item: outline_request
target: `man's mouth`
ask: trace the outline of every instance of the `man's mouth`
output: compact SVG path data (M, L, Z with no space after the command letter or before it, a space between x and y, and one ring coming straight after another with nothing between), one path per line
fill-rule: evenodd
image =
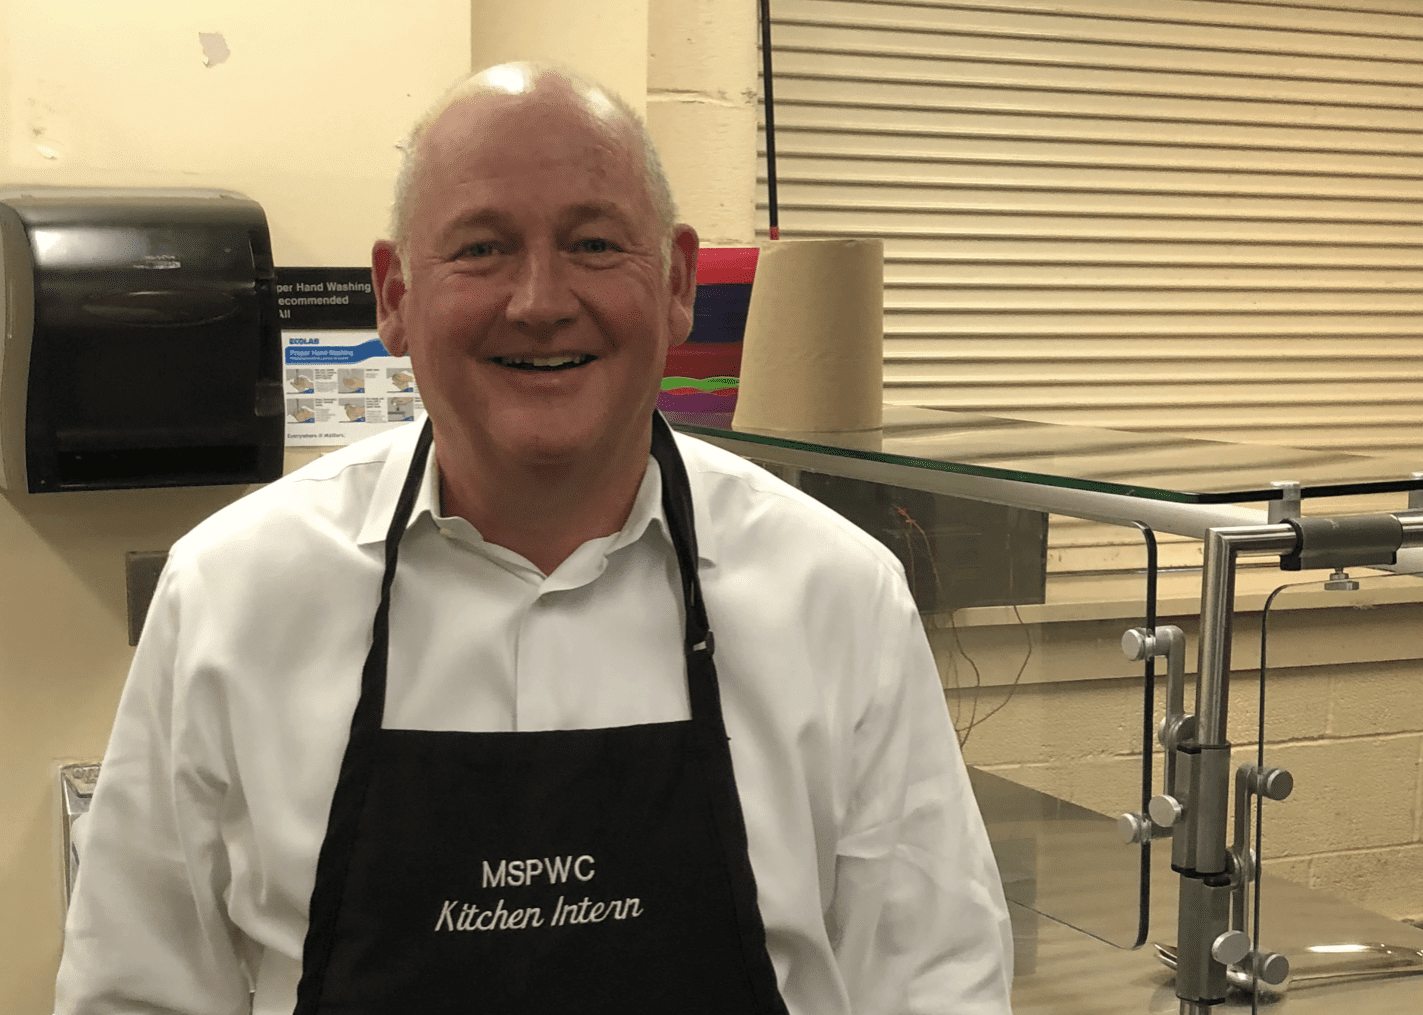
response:
M571 369L593 361L596 357L589 354L571 354L545 357L501 356L491 357L491 361L498 365L522 370L551 371Z

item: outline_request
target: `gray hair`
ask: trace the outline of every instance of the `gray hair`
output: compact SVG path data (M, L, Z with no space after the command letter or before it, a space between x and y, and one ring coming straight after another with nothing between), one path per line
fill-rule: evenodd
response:
M400 258L405 285L410 285L409 240L415 200L415 181L420 165L420 143L426 131L450 107L461 100L480 95L519 94L531 91L541 82L550 78L567 85L587 108L613 114L610 118L621 121L629 130L635 150L641 148L647 193L656 217L662 275L669 271L673 233L678 213L668 180L642 117L617 94L594 81L560 65L531 61L521 61L496 65L458 80L435 102L416 123L402 146L402 162L397 176L389 229Z

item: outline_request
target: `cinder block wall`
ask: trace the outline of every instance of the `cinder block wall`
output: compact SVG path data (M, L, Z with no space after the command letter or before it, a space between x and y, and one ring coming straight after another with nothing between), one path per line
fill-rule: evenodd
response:
M1289 665L1271 668L1267 685L1266 764L1286 768L1294 775L1295 789L1286 802L1266 802L1263 847L1266 870L1399 919L1423 916L1423 662L1416 658L1346 661L1355 648L1367 655L1354 628L1362 610L1312 610L1296 620L1293 650L1272 639L1271 658L1280 653ZM997 647L962 630L963 644L990 685L975 689L971 670L941 632L933 632L948 702L969 763L1112 817L1139 807L1142 682L1138 676L1095 677L1128 669L1100 623L1033 626L1025 631L1000 630ZM1236 765L1256 759L1258 670L1240 669L1232 674L1229 734ZM1394 613L1391 635L1363 634L1379 656L1421 652L1416 613ZM1012 692L998 681L1015 673L1024 656L1024 633L1034 636L1038 672L1087 677L1020 684ZM1245 644L1258 630L1258 620L1246 615L1238 622L1236 663L1258 658ZM1164 713L1164 665L1158 665L1156 717ZM1193 710L1195 682L1187 682L1186 711ZM1160 787L1161 751L1157 747L1155 786ZM1194 642L1188 652L1188 668L1195 670ZM1105 624L1119 634L1131 623ZM1190 618L1169 618L1189 630ZM979 723L970 727L976 698ZM1016 656L1007 647L1017 634Z

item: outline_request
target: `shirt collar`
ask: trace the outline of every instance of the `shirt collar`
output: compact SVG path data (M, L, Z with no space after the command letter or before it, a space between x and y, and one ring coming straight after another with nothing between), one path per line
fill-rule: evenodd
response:
M426 416L422 414L415 421L398 429L391 439L390 448L372 493L357 540L357 545L364 546L383 542L386 538L406 475ZM437 471L433 449L428 457L424 476L415 500L407 530L424 514L430 513L437 488Z
M391 446L372 494L357 541L362 546L380 543L385 540L425 417L423 413L417 420L400 428L392 439ZM650 454L648 464L628 519L619 534L608 546L608 554L633 543L649 528L655 528L665 545L672 547L670 529L661 501L662 476ZM406 530L427 515L432 519L439 518L439 477L433 443ZM702 521L697 527L698 556L708 564L714 560L711 527L705 523L705 500L699 487L698 474L689 473L694 510Z

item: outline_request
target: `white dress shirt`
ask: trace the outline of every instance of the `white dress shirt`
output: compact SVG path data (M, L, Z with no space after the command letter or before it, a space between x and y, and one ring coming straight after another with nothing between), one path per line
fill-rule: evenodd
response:
M218 512L172 546L124 691L88 820L57 988L57 1015L239 1015L254 996L257 1015L292 1012L317 861L378 602L385 536L420 425L418 421L332 453ZM950 724L932 656L897 560L863 531L747 461L681 434L677 439L690 476L703 583L731 748L770 953L791 1015L1003 1014L1008 1012L1012 938L1000 882ZM435 730L516 731L602 727L689 719L677 564L661 508L661 475L652 458L623 530L585 543L547 577L520 555L486 542L465 519L441 517L433 452L401 549L393 597L385 727Z

